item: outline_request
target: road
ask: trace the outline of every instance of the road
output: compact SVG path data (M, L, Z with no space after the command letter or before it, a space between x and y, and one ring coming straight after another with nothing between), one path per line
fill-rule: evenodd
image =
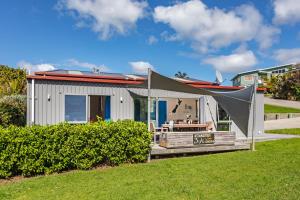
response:
M300 101L292 101L284 100L274 99L267 97L264 98L264 103L267 104L275 105L276 106L280 106L287 107L296 108L300 109Z

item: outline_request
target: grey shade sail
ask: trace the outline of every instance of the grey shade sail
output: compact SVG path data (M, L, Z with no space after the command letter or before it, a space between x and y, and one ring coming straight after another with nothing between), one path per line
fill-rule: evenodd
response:
M232 120L247 137L248 135L248 129L250 113L250 109L254 90L254 86L252 86L247 88L236 91L217 93L221 95L219 96L213 96L213 97L219 104L225 110Z
M151 91L151 98L180 98L195 99L199 98L203 95L187 93L170 91L169 90L153 89ZM127 90L129 91L132 96L139 97L147 97L148 95L148 90L144 88L128 88Z
M225 110L232 120L247 137L248 134L248 130L250 111L254 89L254 86L239 90L235 91L225 92L216 92L194 87L178 81L161 75L151 70L150 88L153 89L166 90L170 91L186 93L202 95L208 95L213 97L221 107ZM140 86L143 88L148 88L148 81L147 80Z
M151 71L151 81L150 86L151 84L151 89L159 89L177 92L181 92L194 94L209 95L213 95L214 93L210 91L204 89L198 88L193 87L186 84L178 81L161 75L153 71ZM147 89L148 85L147 79L142 86Z

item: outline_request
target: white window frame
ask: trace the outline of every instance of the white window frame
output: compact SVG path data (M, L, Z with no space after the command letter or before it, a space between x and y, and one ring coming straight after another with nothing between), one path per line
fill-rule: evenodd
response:
M84 94L78 94L66 93L65 95L64 93L63 108L64 108L63 117L64 121L69 123L72 124L80 124L87 123L88 121L88 116L89 114L88 109L89 111L88 100L89 100L88 95ZM86 112L85 121L67 121L65 118L66 112L65 114L65 109L66 105L65 98L67 96L85 96L86 100Z
M217 103L216 105L217 109L216 107L217 115L217 125L219 122L223 123L227 123L228 121L229 127L229 131L231 131L232 121L230 116L226 113L228 115L229 119L227 120L220 120L219 117L219 104ZM223 110L226 112L224 109Z

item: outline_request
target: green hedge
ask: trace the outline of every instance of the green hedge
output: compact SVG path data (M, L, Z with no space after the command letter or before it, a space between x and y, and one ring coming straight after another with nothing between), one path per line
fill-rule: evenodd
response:
M10 126L6 128L0 127L0 177L4 178L16 175L31 176L41 174L48 174L73 169L89 169L102 164L113 165L124 163L144 162L147 158L150 149L151 135L148 131L144 123L125 120L126 121L108 122L101 121L90 124L73 125L66 123L48 126L40 126L24 127Z
M6 127L10 125L25 126L26 122L26 96L24 95L13 95L9 96L6 96L0 97L0 125Z

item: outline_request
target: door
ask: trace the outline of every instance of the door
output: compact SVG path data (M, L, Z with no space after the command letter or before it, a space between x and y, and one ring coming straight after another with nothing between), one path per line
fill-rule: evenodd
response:
M161 127L161 125L165 123L167 119L167 102L165 101L158 101L158 115L159 113L158 117L159 127Z
M92 95L90 95L89 98L89 120L90 122L94 122L98 120L98 116L99 117L103 120L110 120L111 116L111 100L110 96Z
M111 119L111 98L110 96L106 96L105 99L105 109L104 118L106 121Z

